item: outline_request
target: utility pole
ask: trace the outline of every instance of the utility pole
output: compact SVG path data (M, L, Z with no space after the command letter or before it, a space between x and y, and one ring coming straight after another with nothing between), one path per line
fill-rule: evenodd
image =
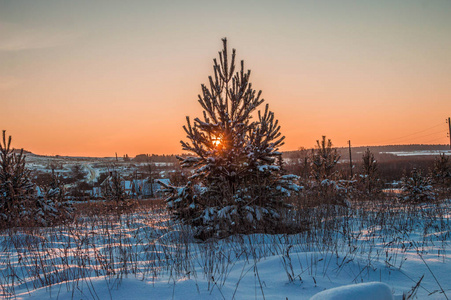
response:
M450 139L450 150L451 148L451 118L449 117L447 121L447 122L449 126L449 130L448 135Z
M351 141L349 140L348 142L349 146L349 150L350 164L350 168L351 180L353 177L353 166L352 161L351 146Z

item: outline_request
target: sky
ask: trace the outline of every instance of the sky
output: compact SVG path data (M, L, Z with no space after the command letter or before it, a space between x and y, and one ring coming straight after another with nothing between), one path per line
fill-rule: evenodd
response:
M251 81L255 89L262 90L262 95L279 121L285 140L284 151L313 147L317 139L325 134L337 146L345 146L350 139L353 146L421 143L448 144L446 119L451 115L451 0L364 1L112 1L0 0L0 128L13 137L13 146L45 155L101 156L181 153L180 139L186 140L182 127L186 116L201 117L203 112L196 99L212 70L212 62L222 47L221 38L227 37L229 46L237 50L237 60L244 60L246 68L252 69Z

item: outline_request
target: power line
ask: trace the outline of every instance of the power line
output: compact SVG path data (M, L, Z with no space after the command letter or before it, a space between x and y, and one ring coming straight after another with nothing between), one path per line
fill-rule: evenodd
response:
M444 136L441 138L446 137L446 132L444 131L438 131L429 134L407 138L399 139L395 140L391 140L387 142L379 143L377 144L383 144L387 145L399 143L406 143L410 140L414 139L416 140L440 134L440 135ZM428 142L423 142L426 143Z
M440 134L440 135L444 136L439 138L433 138L435 139L429 141L423 142L421 142L425 144L441 140L448 134L448 127L446 130L444 129L430 133L418 136L415 136L421 133L423 133L440 126L443 126L443 122L434 125L427 128L407 135L401 136L397 138L386 141L374 143L379 145L383 144L388 145L399 143L405 143L410 139L420 139L422 138ZM450 127L450 132L451 130L451 124ZM343 146L341 147L345 147L347 146Z
M426 143L426 144L434 142L441 140L442 140L445 138L443 137L439 138L432 140L424 142Z
M446 132L442 130L443 131L439 131L432 133L424 135L412 137L413 138L415 138L416 139L425 137L438 134L443 134ZM403 140L407 139L405 138L403 139L401 140ZM410 139L409 137L408 139Z
M420 133L422 133L434 128L441 126L443 126L443 123L439 123L439 124L434 125L425 129L419 131L406 135L402 136L389 140L387 144L393 141L403 140L407 137L410 137L416 135Z
M380 141L375 144L383 144L387 145L400 143L404 143L408 142L409 138L412 139L416 139L425 137L430 136L436 134L440 134L438 133L444 134L443 130L430 133L425 135L417 136L415 136L424 132L430 131L430 130L440 126L443 126L443 123L439 123L437 124L429 127L419 131L409 134L385 141L380 142Z

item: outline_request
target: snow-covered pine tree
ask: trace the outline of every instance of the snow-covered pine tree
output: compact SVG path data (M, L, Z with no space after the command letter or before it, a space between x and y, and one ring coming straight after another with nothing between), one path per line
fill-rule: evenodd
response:
M440 157L435 159L433 168L432 173L432 179L435 186L438 191L440 191L441 196L448 197L449 193L451 190L451 161L449 157L445 156L445 154L440 154Z
M7 227L30 225L46 226L67 217L71 212L68 207L61 203L57 205L53 199L46 196L42 197L37 196L34 186L30 180L30 172L25 165L25 156L22 149L17 153L11 146L11 135L6 140L6 131L3 131L3 139L0 145L0 221L2 226Z
M316 148L312 150L310 158L311 180L307 189L307 194L309 194L309 198L319 201L317 204L331 204L348 205L345 199L348 190L338 181L338 174L335 168L340 158L337 149L333 145L330 139L326 139L326 136L322 136L322 140L317 140Z
M43 192L41 196L37 195L35 197L35 204L33 207L35 210L34 214L35 216L35 222L39 225L49 225L62 220L71 218L71 215L74 209L71 203L65 199L66 195L65 187L59 176L56 174L52 168L51 181L49 184L40 187Z
M60 177L56 174L55 173L54 169L52 169L51 174L51 178L50 182L46 185L41 185L40 188L41 188L43 192L43 196L48 199L51 199L58 202L63 202L65 197L65 189L63 183L61 182Z
M360 175L360 179L361 183L366 195L372 195L381 191L378 176L378 166L377 162L374 157L374 154L367 148L362 157L362 170Z
M193 124L187 116L187 125L183 127L190 141L181 141L182 148L194 155L185 158L179 157L182 167L194 169L194 174L185 187L166 186L173 194L167 200L168 208L173 211L176 218L196 227L198 238L206 238L213 236L221 237L236 233L265 232L274 232L285 229L280 212L284 206L284 198L294 191L299 191L300 187L293 183L298 177L294 175L284 175L282 167L281 152L277 151L283 144L284 137L280 132L280 127L268 105L261 111L256 109L265 101L261 98L261 91L256 92L249 81L250 77L250 70L246 71L242 60L239 71L235 73L235 48L230 58L227 47L227 40L223 38L223 49L219 54L219 63L215 58L213 67L214 75L209 77L209 85L201 85L202 95L198 95L198 101L203 109L203 119L195 118Z
M1 162L0 169L0 219L8 224L10 224L16 220L23 211L24 207L28 206L31 198L34 193L33 185L30 179L30 171L25 166L25 156L22 149L18 154L11 146L11 135L6 139L6 132L4 129L2 143L0 143L0 158Z
M402 194L399 198L401 202L414 204L418 204L430 202L436 199L435 194L432 187L430 178L426 177L422 175L421 171L414 168L411 172L409 176L404 177L402 180Z
M110 175L106 178L104 182L105 194L107 200L116 202L116 206L119 207L124 206L127 199L128 198L126 194L122 185L122 183L123 179L118 171L114 168L114 170L110 172Z
M335 167L339 160L340 156L337 150L333 145L330 138L326 140L326 136L322 136L322 140L317 140L316 150L315 148L312 152L311 165L313 178L318 181L329 180L335 180L336 175L335 172Z

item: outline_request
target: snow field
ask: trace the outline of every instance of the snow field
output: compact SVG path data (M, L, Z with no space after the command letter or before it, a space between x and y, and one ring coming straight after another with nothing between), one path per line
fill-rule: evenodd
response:
M420 299L445 299L451 294L449 237L451 228L449 203L425 205L415 207L376 202L359 205L354 204L351 209L340 207L320 207L302 212L313 226L310 231L292 235L268 235L264 234L238 235L221 240L213 240L203 243L194 239L191 229L171 221L165 210L158 207L144 208L126 214L87 214L79 216L75 222L57 227L2 231L1 235L0 272L0 297L23 299L279 299L308 299L321 292L315 299L350 299L342 295L353 295L351 299L358 299L365 293L387 296L387 286L394 299L402 299L403 294L416 296Z
M365 283L354 285L348 285L336 288L333 288L319 293L312 297L311 300L345 300L354 299L377 300L392 300L393 298L391 291L388 285L383 283L371 282L369 283Z

